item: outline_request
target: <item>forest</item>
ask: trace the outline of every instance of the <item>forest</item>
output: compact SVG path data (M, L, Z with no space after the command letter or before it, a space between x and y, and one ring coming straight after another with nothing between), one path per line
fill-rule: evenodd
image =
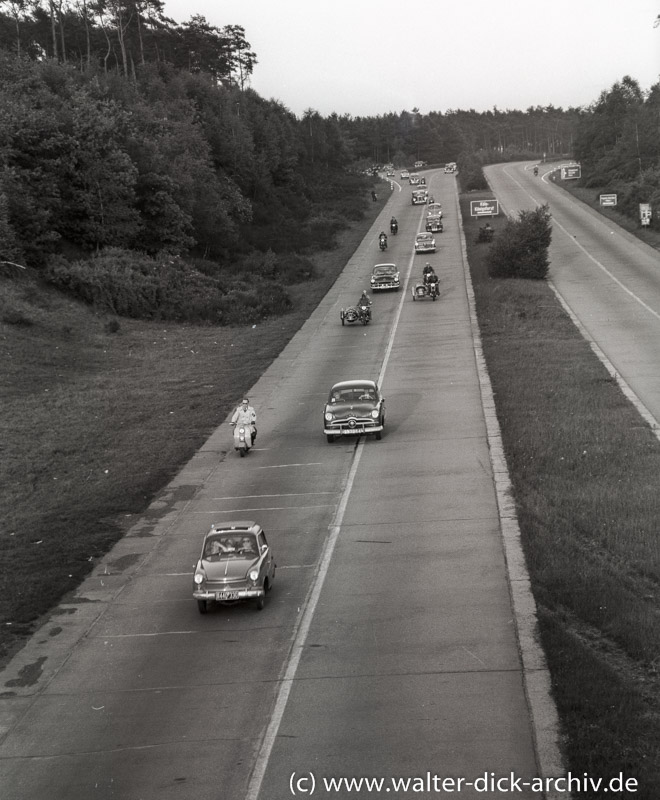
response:
M194 319L227 324L242 322L242 308L263 317L286 312L291 303L285 286L308 279L314 271L308 256L318 249L332 249L336 233L362 214L375 178L366 174L373 165L392 162L402 166L420 158L432 165L458 161L463 191L483 188L482 164L505 160L576 158L582 163L582 185L620 192L620 210L635 216L637 203L660 201L660 84L645 92L629 75L604 92L589 108L536 107L525 110L453 110L423 114L417 109L373 117L323 116L309 108L299 119L279 101L265 100L249 87L257 59L241 26L214 27L198 14L182 24L165 17L161 0L0 1L0 260L38 270L44 279L112 313L148 318ZM263 283L258 296L252 285L254 275Z

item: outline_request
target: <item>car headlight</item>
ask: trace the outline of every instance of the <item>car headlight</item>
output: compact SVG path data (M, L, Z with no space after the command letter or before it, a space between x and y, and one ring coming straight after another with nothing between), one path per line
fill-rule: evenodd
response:
M204 581L205 580L205 576L204 574L200 572L196 572L194 576L194 581L197 585L201 585Z
M371 277L370 281L373 285L375 282L375 278L373 277Z
M326 421L330 422L331 421L333 420L333 414L330 412L326 412L324 416Z
M253 582L257 582L259 575L259 571L256 569L252 569L248 574L249 579Z
M379 415L379 413L378 409L373 409L371 412L371 414L372 418L377 419Z

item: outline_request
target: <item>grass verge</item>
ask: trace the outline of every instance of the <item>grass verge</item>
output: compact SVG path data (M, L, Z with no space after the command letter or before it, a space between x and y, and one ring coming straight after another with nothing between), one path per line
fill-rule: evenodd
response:
M313 255L317 278L287 289L294 300L294 311L283 316L238 327L197 326L190 324L158 323L103 316L22 272L0 271L0 507L4 509L0 524L0 665L6 660L35 628L41 618L66 592L76 587L93 566L195 452L286 345L330 288L389 196L381 191L379 202L369 202L365 218L337 236L337 248Z
M660 517L660 442L626 399L572 323L544 281L490 280L486 268L487 245L474 243L479 222L469 216L469 195L460 202L485 356L492 384L532 588L539 610L540 630L562 726L567 767L575 774L606 778L619 774L639 780L638 800L656 800L660 793L660 605L659 601L660 557L657 522ZM608 798L602 789L577 795L581 798Z

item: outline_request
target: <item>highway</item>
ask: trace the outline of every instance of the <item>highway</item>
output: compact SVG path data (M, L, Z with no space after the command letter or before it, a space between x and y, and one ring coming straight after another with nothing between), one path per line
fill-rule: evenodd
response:
M552 216L553 233L550 251L550 278L557 292L577 319L588 339L595 343L654 420L660 420L660 253L585 205L575 202L572 197L548 180L549 170L557 165L542 166L537 177L533 176L532 162L489 166L485 171L495 195L509 214L515 215L522 210L548 203Z
M61 606L3 672L0 711L0 797L15 800L191 800L275 800L308 794L313 780L317 797L360 797L345 784L333 792L322 781L355 777L474 780L489 774L532 780L540 767L506 565L469 302L454 176L428 171L430 192L444 205L445 227L436 256L414 256L412 247L426 207L410 205L410 188L394 186L393 196L331 290L288 346L248 394L260 417L257 447L243 460L232 449L230 426L222 425L75 594ZM210 522L252 518L264 526L278 564L275 585L262 612L252 604L216 608L201 616L192 597L192 570ZM322 432L322 407L333 382L352 378L378 379L387 401L386 426L382 441L345 439L328 444ZM393 260L401 269L403 289L373 297L373 323L341 326L339 312L367 288L373 264ZM442 293L438 301L412 302L409 281L418 278L426 260L437 266ZM376 238L394 212L400 231L381 255ZM416 784L397 792L387 782L380 792L401 798L438 796ZM484 797L475 785L463 785L461 798ZM522 790L516 797L540 797Z

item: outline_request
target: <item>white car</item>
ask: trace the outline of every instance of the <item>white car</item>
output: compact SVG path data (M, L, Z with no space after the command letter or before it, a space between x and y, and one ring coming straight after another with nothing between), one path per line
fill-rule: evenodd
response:
M406 170L402 170L400 174L401 179L408 179L410 176L409 172Z
M409 177L409 181L411 185L418 185L420 182L420 176L416 173L410 173Z

